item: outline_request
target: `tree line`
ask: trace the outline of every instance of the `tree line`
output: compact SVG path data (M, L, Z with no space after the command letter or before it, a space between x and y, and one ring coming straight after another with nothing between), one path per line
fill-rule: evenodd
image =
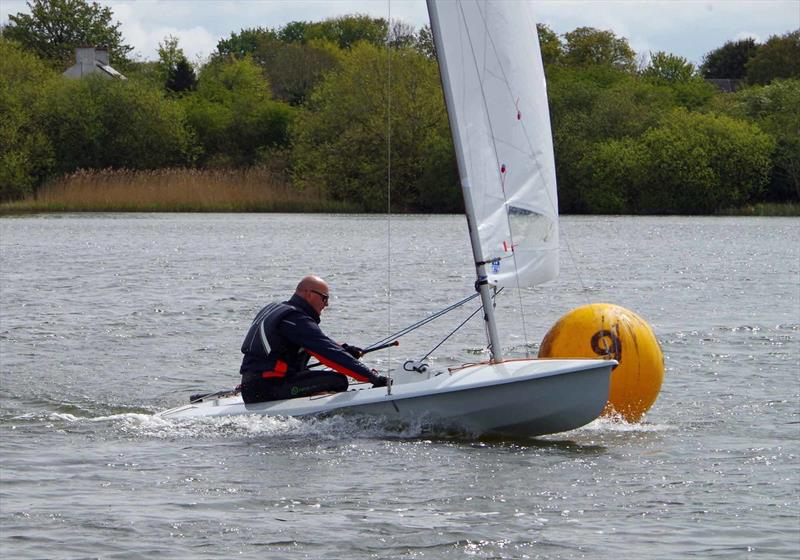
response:
M28 14L14 14L0 31L0 201L29 196L49 179L83 169L121 168L139 170L179 167L210 169L267 166L289 176L295 189L322 188L332 200L352 202L369 212L387 209L387 167L391 160L392 206L397 211L450 212L462 209L456 166L430 30L357 14L318 22L295 21L280 27L243 29L220 41L208 60L190 64L175 37L165 37L156 62L134 61L110 9L82 0L30 0ZM644 64L627 42L610 31L584 27L560 35L542 24L537 27L547 78L562 213L709 213L763 201L799 201L800 193L800 30L772 37L761 45L749 40L728 43L706 55L699 69L681 57L664 52L651 53ZM60 75L70 65L76 44L107 45L113 65L129 78L125 81L94 77L68 81ZM723 94L704 78L740 79L741 90Z

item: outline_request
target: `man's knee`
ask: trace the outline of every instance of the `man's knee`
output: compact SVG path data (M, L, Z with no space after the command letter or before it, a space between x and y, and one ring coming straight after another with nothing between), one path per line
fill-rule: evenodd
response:
M316 375L313 380L309 380L308 387L315 392L343 392L347 390L349 385L348 378L344 375L332 371L330 372L321 372Z
M335 376L335 380L332 391L333 390L337 392L343 392L348 390L349 384L348 378L344 375L336 373Z

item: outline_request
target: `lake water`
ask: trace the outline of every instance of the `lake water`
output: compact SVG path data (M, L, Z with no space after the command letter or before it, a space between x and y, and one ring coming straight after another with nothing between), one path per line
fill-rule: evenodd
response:
M300 276L315 272L330 281L333 296L322 325L335 339L363 346L472 293L473 272L463 216L364 217L360 216L107 214L16 217L0 219L0 267L0 555L4 558L551 558L798 558L800 542L800 219L567 217L562 220L562 274L558 280L522 293L508 291L499 298L500 333L509 358L535 351L548 328L569 309L590 302L617 302L649 321L662 345L667 365L662 393L643 423L632 425L602 419L572 432L526 441L454 439L419 426L399 427L373 419L238 419L167 423L152 413L185 402L192 391L225 389L238 383L239 345L255 311L268 301L287 298ZM470 312L463 308L402 339L400 347L365 360L379 369L424 355ZM485 337L476 319L433 354L434 365L454 365L482 358Z

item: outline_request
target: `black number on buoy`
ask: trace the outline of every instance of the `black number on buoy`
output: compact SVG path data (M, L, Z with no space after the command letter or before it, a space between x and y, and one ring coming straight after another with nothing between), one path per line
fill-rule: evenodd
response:
M610 357L621 363L622 345L620 340L616 333L609 330L604 329L597 332L592 336L591 343L592 350L599 356L606 357Z

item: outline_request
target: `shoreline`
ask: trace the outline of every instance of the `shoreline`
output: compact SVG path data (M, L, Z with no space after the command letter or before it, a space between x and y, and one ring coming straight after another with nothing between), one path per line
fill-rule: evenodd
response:
M129 204L86 207L47 203L40 204L18 202L0 204L0 218L41 214L62 214L77 213L81 214L126 213L132 214L141 213L192 213L201 214L222 213L239 214L243 213L266 214L291 213L324 214L382 215L382 213L365 212L349 204L333 201L293 202L256 204L244 201L238 204L196 205L191 203L170 205L141 205ZM730 209L711 214L682 214L678 216L713 217L800 217L800 203L761 203L736 209ZM560 214L564 216L663 216L659 214L590 214ZM428 215L457 214L459 213L439 212L395 211L392 215ZM675 214L663 214L664 218Z

